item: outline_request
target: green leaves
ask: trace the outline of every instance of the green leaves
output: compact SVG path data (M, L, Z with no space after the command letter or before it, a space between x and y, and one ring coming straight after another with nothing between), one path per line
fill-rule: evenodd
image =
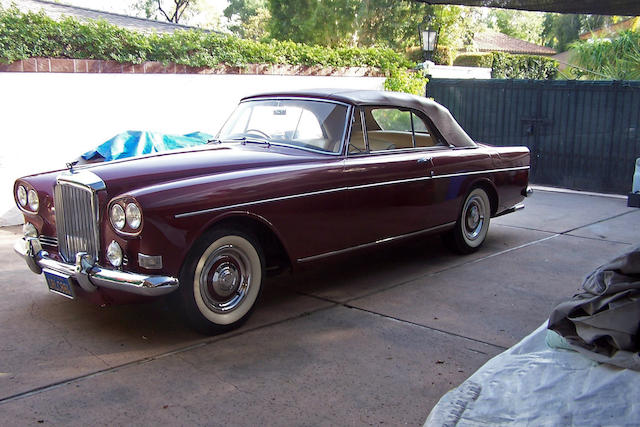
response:
M493 61L493 53L468 53L466 54L461 54L456 57L452 65L458 66L473 67L480 67L491 68Z
M416 95L424 96L426 84L428 83L429 79L425 77L422 73L403 69L393 69L391 72L389 77L385 80L384 88L389 91L404 92Z
M281 64L335 67L375 67L387 73L396 68L407 68L414 65L403 56L389 49L341 47L333 48L283 41L258 42L212 32L194 31L177 31L171 34L144 34L122 28L103 21L81 22L71 18L56 21L41 13L22 13L15 8L0 9L0 61L8 63L32 57L43 57L114 60L123 63L140 63L146 61L173 62L195 67L213 67L223 64L235 66L244 66L250 64Z
M513 55L504 53L494 52L492 64L492 78L513 79L528 79L543 80L554 79L558 70L558 62L550 58L540 56L528 55Z
M575 42L571 46L572 58L582 69L575 69L571 72L577 77L587 77L591 79L640 80L640 33L630 30L620 32L611 38L597 38L592 40Z

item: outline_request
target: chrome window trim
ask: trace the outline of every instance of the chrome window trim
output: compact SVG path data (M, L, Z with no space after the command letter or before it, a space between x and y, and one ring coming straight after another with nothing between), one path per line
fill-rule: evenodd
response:
M290 195L252 201L195 211L181 213L173 216L177 219L183 218L230 209L292 199L344 191L348 191L383 186L423 181L435 179L484 174L523 170L529 170L531 166L522 166L517 167L476 171L448 174L421 177L379 182L354 186L340 187Z
M337 152L332 152L312 149L307 147L302 147L294 145L277 142L268 141L269 144L276 146L288 147L325 155L338 156L342 156L345 144L345 139L347 130L350 126L349 120L351 117L351 110L353 107L351 104L338 101L320 98L304 97L257 97L255 98L249 98L240 101L239 105L247 102L258 101L290 100L299 100L321 102L341 105L347 107L344 119L344 127L342 137L340 142L341 146ZM220 129L221 130L227 123L231 115L230 115ZM219 131L215 138L219 139L220 131Z
M457 147L450 144L446 140L429 117L422 111L411 108L406 109L411 115L411 122L412 126L411 135L413 146L408 148L400 148L385 150L379 150L371 151L369 146L368 137L368 132L366 128L364 108L368 107L375 108L404 110L396 106L370 105L361 105L353 108L360 112L361 118L361 126L365 143L365 151L349 153L348 147L348 143L346 144L347 148L345 156L349 157L398 153L412 152L421 151L425 149L429 150L440 149L457 149L478 148L478 146L470 147ZM417 147L415 140L414 115L424 123L431 136L435 136L439 144L428 147Z
M441 151L450 150L453 148L448 146L439 145L437 146L425 147L421 147L399 148L386 150L368 151L363 152L359 153L351 153L350 156L353 157L374 156L378 156L390 154L398 154L419 153L425 151ZM470 147L473 148L478 148L476 147Z

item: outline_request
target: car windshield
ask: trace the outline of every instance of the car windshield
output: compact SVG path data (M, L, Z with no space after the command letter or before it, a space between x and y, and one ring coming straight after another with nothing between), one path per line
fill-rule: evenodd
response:
M345 130L347 107L343 105L330 102L295 99L279 99L277 100L251 100L243 102L235 110L219 132L217 140L222 141L236 140L248 142L265 142L270 144L285 145L329 153L339 153Z

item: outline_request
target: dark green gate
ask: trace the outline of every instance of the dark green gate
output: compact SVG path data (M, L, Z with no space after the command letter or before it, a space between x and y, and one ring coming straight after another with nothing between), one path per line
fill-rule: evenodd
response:
M453 115L474 140L496 145L527 145L531 151L531 183L600 192L625 194L630 191L636 157L640 157L640 82L492 80L432 79L427 86L427 95L449 108Z

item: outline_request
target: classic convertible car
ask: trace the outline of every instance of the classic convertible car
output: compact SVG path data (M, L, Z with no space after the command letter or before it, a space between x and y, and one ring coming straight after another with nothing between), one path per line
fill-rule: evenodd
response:
M239 325L249 316L259 296L265 274L390 241L430 233L444 233L445 240L459 252L468 253L478 249L486 237L491 217L519 210L528 190L529 152L525 147L494 147L473 142L443 106L425 98L390 92L341 90L310 91L263 94L244 98L213 141L198 147L104 163L70 167L66 170L19 178L14 185L15 200L25 219L24 236L14 246L34 273L43 273L50 290L70 298L87 297L99 303L122 302L129 297L171 295L192 327L204 333L218 333Z

